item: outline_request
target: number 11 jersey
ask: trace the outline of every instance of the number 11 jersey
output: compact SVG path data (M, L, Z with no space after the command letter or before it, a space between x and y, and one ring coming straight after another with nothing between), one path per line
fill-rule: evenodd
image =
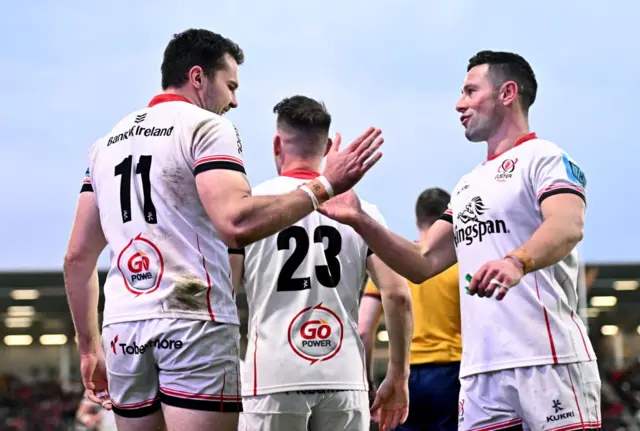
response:
M186 99L176 95L164 94L154 97L148 107L125 116L107 135L96 142L90 150L89 165L81 191L94 194L99 209L101 226L111 250L111 264L104 287L105 301L103 324L159 318L179 318L239 324L232 284L227 247L220 238L201 204L194 176L211 169L227 169L244 173L241 142L235 128L229 120L193 105Z
M370 253L365 241L350 227L314 212L295 224L272 236L250 245L243 250L230 250L244 253L244 285L248 301L249 315L247 352L244 362L242 396L251 396L290 391L313 390L368 390L364 362L364 350L357 332L357 319L360 293L367 279L366 260ZM261 184L253 189L253 195L278 195L287 193L316 177L318 173L302 170L283 172L281 176ZM363 209L379 222L385 223L375 206L362 202Z

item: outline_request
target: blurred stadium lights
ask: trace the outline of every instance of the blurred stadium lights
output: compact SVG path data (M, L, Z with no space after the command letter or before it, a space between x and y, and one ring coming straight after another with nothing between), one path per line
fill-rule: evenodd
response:
M7 317L5 320L5 326L8 328L29 328L32 324L32 319L29 317Z
M617 302L617 298L614 296L595 296L591 298L591 306L594 307L611 307L615 306Z
M8 335L4 337L4 343L9 346L26 346L31 344L33 340L30 335Z
M389 338L388 333L386 330L382 330L378 332L377 337L380 342L388 342Z
M39 337L40 344L45 345L62 345L66 344L67 340L67 336L63 334L44 334Z
M40 296L40 292L35 289L16 289L11 292L12 299L17 300L37 300Z
M35 308L32 306L11 306L7 308L7 312L10 317L32 317L35 313Z
M603 325L601 328L601 333L606 336L612 336L617 334L618 332L618 327L615 325Z
M617 280L619 281L614 281L613 286L615 290L620 291L624 291L635 290L639 287L640 283L638 280Z

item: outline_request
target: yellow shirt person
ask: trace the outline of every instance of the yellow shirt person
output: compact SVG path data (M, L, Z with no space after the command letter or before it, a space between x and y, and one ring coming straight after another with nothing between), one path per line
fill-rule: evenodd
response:
M408 282L414 306L414 329L410 351L410 364L443 363L460 362L462 353L461 334L459 285L458 280L458 265L456 264L440 274L418 285ZM380 300L380 293L371 280L367 284L364 291L364 296Z
M409 414L405 423L395 428L395 431L419 431L426 430L457 431L458 423L459 368L462 354L460 310L460 293L458 269L457 264L419 285L409 283L413 302L414 318L414 331L410 349ZM375 335L382 312L382 304L379 292L371 280L365 287L359 310L358 330L365 346L367 365L367 371L370 387L374 387L371 374L371 365ZM432 224L445 212L451 196L443 189L433 188L424 191L419 197L416 203L416 216L420 237L424 237Z

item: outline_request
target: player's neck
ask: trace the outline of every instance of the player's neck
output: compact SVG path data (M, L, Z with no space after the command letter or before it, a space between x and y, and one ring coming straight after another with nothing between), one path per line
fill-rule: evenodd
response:
M514 147L519 139L526 135L530 132L527 118L523 116L517 116L510 119L506 118L502 125L494 135L487 140L487 158L489 159L494 156L502 153Z
M299 160L292 160L287 162L286 162L281 166L280 173L295 171L307 171L312 172L319 173L321 168L321 161Z
M170 94L179 96L183 97L193 104L199 107L203 107L199 99L196 94L185 89L179 88L175 88L171 87L163 91L163 94Z

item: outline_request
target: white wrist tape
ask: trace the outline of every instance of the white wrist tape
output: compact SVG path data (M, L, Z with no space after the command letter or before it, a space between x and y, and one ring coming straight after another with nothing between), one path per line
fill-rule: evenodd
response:
M325 188L328 194L329 198L335 197L334 196L334 192L333 188L325 176L320 176L316 178Z
M309 195L311 199L313 204L314 210L317 210L319 206L319 203L316 197L309 187L305 185L301 185L299 188Z

